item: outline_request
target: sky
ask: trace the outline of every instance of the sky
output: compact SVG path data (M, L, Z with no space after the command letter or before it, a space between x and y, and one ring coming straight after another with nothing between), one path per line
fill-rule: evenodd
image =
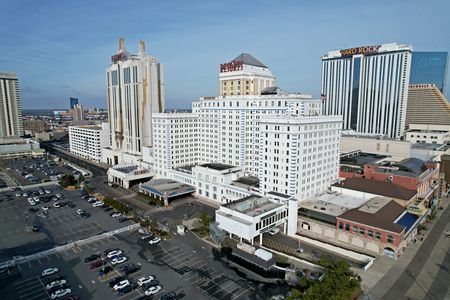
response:
M84 107L106 107L105 71L117 50L119 37L124 37L127 50L132 53L137 53L139 40L145 40L147 53L156 57L164 66L166 108L191 108L191 102L202 96L214 96L218 94L219 63L230 61L243 52L250 53L269 67L277 79L277 85L285 91L310 94L317 98L320 94L321 66L321 55L331 50L394 42L411 44L417 51L450 51L450 0L406 1L399 0L355 1L264 1L233 1L200 1L192 0L168 1L133 0L125 1L104 0L88 1L70 1L0 0L0 72L15 71L18 75L23 108L69 108L69 97L77 97Z

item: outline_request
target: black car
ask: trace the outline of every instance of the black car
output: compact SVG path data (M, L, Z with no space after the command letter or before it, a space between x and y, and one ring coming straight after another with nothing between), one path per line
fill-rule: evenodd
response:
M40 226L38 224L34 224L32 227L32 231L37 232L40 230Z
M119 217L119 222L122 222L120 223L128 221L130 219L127 217L121 217L120 219Z
M45 284L45 285L50 283L54 281L65 279L66 278L62 275L54 275L54 276L47 278L46 277L43 283Z
M31 213L35 213L39 211L39 209L32 207L33 208L29 208L29 210Z
M101 256L97 254L92 254L94 255L91 255L85 258L84 261L86 262L90 262L98 259L102 257Z
M138 284L132 283L128 285L122 288L123 289L118 289L117 291L119 295L124 295L130 292L136 288Z
M71 201L68 201L67 203L68 207L72 208L76 207L76 204Z
M115 269L111 266L105 266L107 267L102 267L104 268L100 269L99 274L101 276L105 276L114 270Z
M122 272L127 275L134 273L140 270L142 268L139 266L135 265L132 265L128 266L122 269Z
M143 286L143 291L145 291L151 287L156 286L160 285L159 284L159 281L157 280L153 280L148 283L144 285Z
M115 278L110 281L109 282L109 286L112 287L121 281L126 279L126 276L119 276Z
M81 217L85 219L90 217L90 213L84 212L80 214Z
M108 206L103 210L106 212L113 210L112 209L112 208Z
M61 202L60 203L61 208L62 207L67 205L67 202L63 202L65 201Z

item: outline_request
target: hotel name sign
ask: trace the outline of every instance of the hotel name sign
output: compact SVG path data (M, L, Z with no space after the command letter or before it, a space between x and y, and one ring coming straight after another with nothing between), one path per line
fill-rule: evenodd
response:
M227 72L238 71L243 70L243 61L232 61L226 63L220 64L220 73Z
M382 45L377 45L375 46L367 46L352 48L340 50L341 55L342 57L351 56L359 54L367 54L378 53L378 51L381 46Z

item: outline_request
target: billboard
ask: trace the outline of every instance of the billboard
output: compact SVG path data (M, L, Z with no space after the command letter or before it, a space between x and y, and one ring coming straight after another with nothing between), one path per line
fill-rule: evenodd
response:
M374 46L368 46L358 47L340 50L340 53L342 57L351 56L359 54L369 54L378 53L378 51L381 46L382 45L376 45Z

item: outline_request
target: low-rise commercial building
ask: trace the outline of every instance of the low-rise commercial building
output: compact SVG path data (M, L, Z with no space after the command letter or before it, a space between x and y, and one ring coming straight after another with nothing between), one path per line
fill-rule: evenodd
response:
M141 166L137 166L133 164L120 164L109 168L107 172L108 177L108 181L118 185L126 189L128 189L134 185L141 183L146 182L155 176L155 174L149 170Z

